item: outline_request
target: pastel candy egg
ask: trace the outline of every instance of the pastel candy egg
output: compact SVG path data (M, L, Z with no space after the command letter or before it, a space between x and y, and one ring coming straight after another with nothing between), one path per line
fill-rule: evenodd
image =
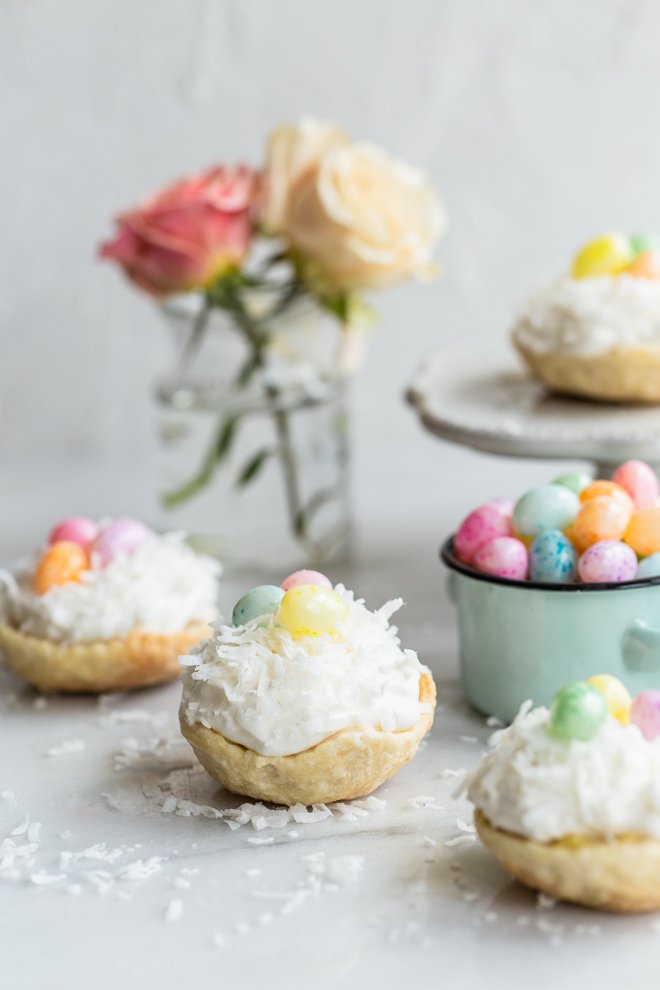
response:
M649 689L638 694L632 703L630 714L630 721L639 728L646 739L650 741L660 737L660 690Z
M550 725L552 733L565 741L576 740L586 741L593 737L606 719L608 712L607 702L602 693L593 686L583 681L578 681L565 686L555 696L551 704L551 718Z
M337 628L347 622L349 614L348 607L342 598L332 589L316 585L298 585L287 591L280 602L278 617L281 624L285 626L294 638L309 636L319 636L336 632Z
M253 620L276 612L284 596L284 591L280 587L269 585L261 585L253 588L240 598L234 606L232 614L232 625L237 626L242 626Z
M71 541L60 541L55 543L44 553L37 566L34 577L34 590L39 595L43 595L53 587L72 582L79 582L82 574L88 567L88 558L86 552L78 543Z
M569 538L559 530L549 530L537 536L531 547L529 558L530 562L529 575L532 581L547 583L572 583L575 579L577 568L577 554Z
M495 538L479 548L474 557L473 564L480 572L503 578L522 581L526 578L528 570L528 554L527 549L521 541L513 537L504 536Z
M630 719L631 701L630 695L623 683L616 677L606 674L600 674L588 678L586 683L596 688L602 694L606 701L609 714L623 724L628 724Z
M600 237L588 243L577 255L574 260L572 270L572 276L577 279L588 277L608 275L617 275L627 267L633 258L633 251L628 237L619 233L611 233Z
M119 554L130 555L142 544L151 531L140 521L130 518L121 518L112 522L101 531L91 547L91 552L98 557L103 567Z
M660 576L660 551L648 556L638 563L636 579L648 579Z
M520 536L533 538L547 530L562 530L572 523L581 507L578 496L566 486L555 484L547 484L531 489L522 496L515 505L512 520L515 533Z
M314 585L332 588L332 583L323 573L313 570L299 570L289 575L281 584L281 588L286 592L291 588L300 585Z
M660 279L660 251L647 251L637 256L625 270L625 274L635 277L656 280Z
M637 572L637 558L633 550L626 544L618 540L604 540L592 544L580 558L578 565L578 572L581 580L585 583L620 583L634 580Z
M578 495L592 482L592 477L585 472L576 471L574 472L568 472L561 475L554 479L552 483L566 487Z
M654 507L636 511L631 517L624 536L625 542L629 544L639 557L645 557L660 552L660 508Z
M595 498L602 496L614 498L620 502L625 508L630 516L635 508L634 503L629 493L621 486L613 481L599 479L591 483L584 489L580 495L580 500L583 504Z
M454 552L459 559L466 563L472 563L475 553L484 545L491 540L501 536L512 536L511 514L514 506L507 500L493 500L480 506L471 512L461 523L454 538Z
M638 233L630 237L631 248L636 256L647 252L660 250L660 236L653 233Z
M613 480L631 496L636 509L642 509L655 507L660 493L660 483L654 470L645 462L638 460L629 460L618 467L613 476Z
M617 499L606 496L600 496L589 500L583 504L570 530L570 537L580 553L584 552L590 545L603 540L621 540L631 519L631 515L627 508Z
M62 541L74 542L86 550L99 534L99 528L96 522L85 516L74 516L66 519L59 523L51 532L48 539L49 545Z

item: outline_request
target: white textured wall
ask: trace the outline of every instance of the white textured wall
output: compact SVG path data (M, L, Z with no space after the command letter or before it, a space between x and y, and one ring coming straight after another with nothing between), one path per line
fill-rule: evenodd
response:
M453 227L441 250L446 277L431 287L407 286L380 298L384 319L356 395L358 439L362 457L384 457L392 442L421 459L433 449L399 399L405 380L425 349L456 334L502 334L512 306L529 281L551 273L584 237L605 227L660 228L660 129L658 125L660 5L650 0L179 0L5 0L0 5L0 97L3 139L0 256L2 344L0 367L0 453L7 457L36 457L45 452L136 454L152 443L146 403L147 384L166 351L159 321L146 301L128 289L111 267L95 262L94 251L114 212L178 174L224 158L258 161L265 132L276 122L308 112L335 119L356 135L377 141L431 171L447 202Z

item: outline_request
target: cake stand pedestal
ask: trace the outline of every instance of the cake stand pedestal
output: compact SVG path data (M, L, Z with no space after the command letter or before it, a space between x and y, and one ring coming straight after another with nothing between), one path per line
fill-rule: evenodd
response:
M640 458L660 471L660 406L641 406L600 403L560 396L550 392L521 368L513 351L505 342L495 346L482 345L477 339L441 347L430 356L416 375L407 392L407 397L426 429L443 439L489 453L516 457L589 461L595 466L595 477L609 478L618 464L630 458Z

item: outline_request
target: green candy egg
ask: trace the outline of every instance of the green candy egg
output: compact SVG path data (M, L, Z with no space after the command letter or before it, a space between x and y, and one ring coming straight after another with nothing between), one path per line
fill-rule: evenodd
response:
M573 522L581 506L578 496L565 486L554 484L537 486L525 493L514 506L512 521L515 533L521 536L534 538L546 530L562 530Z
M572 491L579 496L588 485L592 483L593 479L588 473L579 471L565 473L554 479L552 483L556 485L561 485Z
M253 620L273 613L277 610L285 592L280 587L268 585L255 586L237 601L232 612L232 625L237 626L242 626Z
M581 681L571 683L560 690L555 696L551 704L551 731L557 737L565 741L576 740L586 741L592 738L604 722L608 712L607 702L603 694L590 684Z
M660 250L660 235L652 233L641 233L632 236L630 240L631 246L634 252L635 257L650 251L655 251Z

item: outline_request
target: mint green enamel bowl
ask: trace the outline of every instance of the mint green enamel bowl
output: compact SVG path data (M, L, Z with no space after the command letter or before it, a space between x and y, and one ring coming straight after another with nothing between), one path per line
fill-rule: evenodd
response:
M449 593L457 608L458 615L462 679L467 698L478 710L510 723L524 701L531 698L534 704L547 704L562 685L603 672L619 677L633 696L643 690L660 687L660 577L621 584L558 585L516 581L480 574L454 557L452 538L443 545L440 556L449 570Z

